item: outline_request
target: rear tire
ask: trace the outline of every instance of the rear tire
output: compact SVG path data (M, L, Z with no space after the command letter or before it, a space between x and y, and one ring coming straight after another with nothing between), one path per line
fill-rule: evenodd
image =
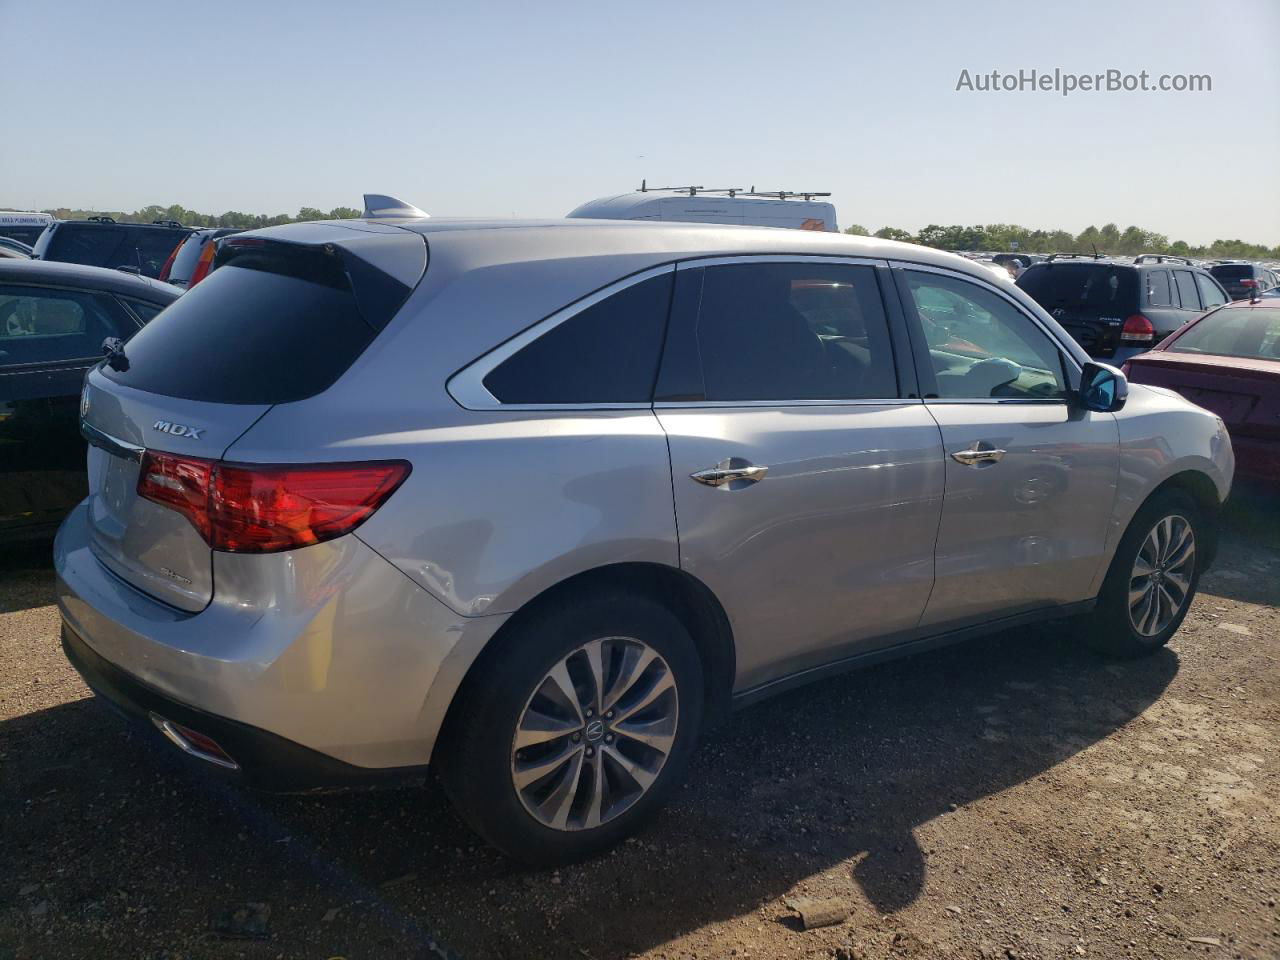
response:
M514 625L468 680L447 726L440 764L442 782L460 816L487 841L511 857L537 866L572 862L603 851L634 832L656 812L683 776L702 719L703 674L693 641L680 621L666 608L648 598L613 592L559 602Z
M1208 543L1202 514L1192 497L1180 490L1168 490L1153 497L1138 510L1120 542L1099 595L1097 606L1087 622L1086 643L1103 654L1120 658L1132 658L1149 655L1161 649L1179 628L1194 598Z

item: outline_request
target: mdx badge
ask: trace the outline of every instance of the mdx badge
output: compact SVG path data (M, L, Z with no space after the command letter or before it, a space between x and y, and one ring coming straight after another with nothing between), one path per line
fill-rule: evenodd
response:
M157 420L153 425L153 429L176 436L194 439L199 439L206 428L197 428L164 420Z

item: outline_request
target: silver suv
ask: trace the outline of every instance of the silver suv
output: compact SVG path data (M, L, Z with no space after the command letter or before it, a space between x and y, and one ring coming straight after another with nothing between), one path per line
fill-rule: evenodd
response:
M1229 492L1234 458L1222 421L1165 390L1136 386L1090 359L1025 293L956 255L876 239L758 228L606 221L492 222L375 218L274 227L222 240L216 270L89 374L81 405L91 492L61 527L55 549L65 651L92 688L210 767L270 789L311 789L436 771L463 816L499 849L534 863L577 859L619 841L657 808L683 774L700 726L728 709L840 671L994 630L1078 614L1080 640L1122 657L1154 652L1178 629L1213 550L1215 515Z

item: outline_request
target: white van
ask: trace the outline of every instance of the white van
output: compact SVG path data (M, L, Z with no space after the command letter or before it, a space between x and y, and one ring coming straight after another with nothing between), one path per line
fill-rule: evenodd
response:
M50 214L37 212L23 211L0 210L0 237L9 237L32 247L43 231L54 219Z
M649 188L643 183L638 191L600 198L583 204L566 215L572 218L675 221L770 226L832 232L837 232L835 208L831 203L812 199L831 195L826 192L781 191L761 192L731 188L708 190L698 186Z

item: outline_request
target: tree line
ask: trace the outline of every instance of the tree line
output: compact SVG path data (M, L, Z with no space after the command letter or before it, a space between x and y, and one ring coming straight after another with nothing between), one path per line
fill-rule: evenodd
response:
M150 205L132 212L87 210L65 208L47 209L43 211L59 219L84 219L91 216L109 216L119 222L150 223L156 220L171 220L192 227L226 227L244 229L253 229L303 221L358 218L363 211L349 207L337 207L327 211L303 206L295 217L288 214L265 215L230 211L218 215L198 213L176 204L170 206Z
M1219 239L1208 245L1196 246L1181 240L1172 241L1165 235L1136 226L1130 226L1122 231L1114 222L1100 228L1092 225L1076 235L1064 230L1035 230L1016 225L1000 224L967 226L930 224L916 233L888 226L871 233L864 226L854 224L843 231L848 234L911 242L946 250L985 251L1010 251L1016 241L1018 251L1037 253L1093 253L1134 256L1145 253L1170 253L1189 257L1259 259L1280 258L1280 245L1273 248L1236 239Z
M1039 253L1070 252L1135 256L1144 253L1165 253L1204 258L1280 259L1280 245L1273 248L1236 239L1219 239L1206 246L1195 246L1181 240L1172 241L1165 235L1132 225L1122 231L1114 222L1101 227L1091 226L1076 235L1064 230L1041 230L1006 224L964 226L930 224L916 233L886 225L873 233L857 223L845 229L843 233L910 242L946 250L989 251L1010 251L1016 241L1018 251ZM358 218L362 211L349 207L337 207L328 211L303 206L296 215L283 214L269 215L230 211L220 214L204 214L176 205L151 205L132 212L61 208L44 210L58 219L82 219L105 214L120 222L149 222L168 219L190 226L253 229L301 221Z

